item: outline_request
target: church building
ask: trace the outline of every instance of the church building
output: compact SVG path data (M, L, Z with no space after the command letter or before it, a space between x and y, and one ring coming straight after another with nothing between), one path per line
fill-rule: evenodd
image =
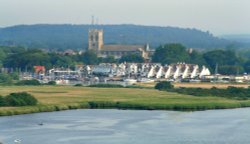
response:
M149 45L105 45L103 39L103 34L104 34L103 30L95 29L90 29L89 32L89 38L88 42L89 46L88 45L88 50L92 50L96 52L99 58L100 57L104 57L113 56L116 58L120 58L124 55L134 54L138 54L142 56L145 59L149 59L149 55L154 51L150 50Z

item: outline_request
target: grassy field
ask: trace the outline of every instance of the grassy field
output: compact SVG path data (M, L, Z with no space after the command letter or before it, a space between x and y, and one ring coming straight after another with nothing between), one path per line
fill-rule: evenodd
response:
M6 95L13 92L27 92L33 95L38 99L39 103L37 106L17 107L0 107L0 115L12 115L30 113L39 112L54 111L71 109L84 108L108 108L129 109L166 110L197 110L220 109L246 107L250 106L250 100L241 101L215 97L198 97L154 90L155 89L147 89L125 88L96 88L84 87L62 86L1 86L0 91L1 95Z

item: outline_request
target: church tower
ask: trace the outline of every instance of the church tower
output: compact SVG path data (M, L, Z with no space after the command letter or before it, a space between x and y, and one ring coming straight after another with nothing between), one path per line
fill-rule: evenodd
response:
M93 50L98 53L101 49L104 43L103 42L103 30L94 29L90 29L89 31L88 38L88 46L89 44L88 50Z

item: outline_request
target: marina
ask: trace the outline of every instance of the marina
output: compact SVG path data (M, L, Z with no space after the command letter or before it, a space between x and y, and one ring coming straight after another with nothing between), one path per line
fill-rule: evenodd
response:
M228 75L212 74L207 67L203 66L201 67L194 64L190 64L180 63L162 66L161 64L155 63L122 63L118 64L110 63L102 63L98 65L80 65L76 66L74 70L70 69L61 68L57 68L51 69L47 71L37 71L34 73L22 72L20 75L20 79L23 80L37 79L42 83L47 83L50 81L55 81L59 85L73 85L78 84L87 85L100 83L119 84L133 84L137 82L144 83L155 82L159 81L182 82L193 82L197 83L202 82L229 82L244 83L250 81L250 75Z

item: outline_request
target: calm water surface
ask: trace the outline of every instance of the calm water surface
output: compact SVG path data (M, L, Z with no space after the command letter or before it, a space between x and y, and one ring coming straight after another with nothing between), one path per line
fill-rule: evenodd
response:
M21 139L23 144L250 144L250 108L245 109L221 110L210 111L192 112L153 111L101 110L76 110L56 112L32 114L6 117L0 117L0 140L5 144L13 144L15 139ZM43 123L43 125L39 125L39 123Z

